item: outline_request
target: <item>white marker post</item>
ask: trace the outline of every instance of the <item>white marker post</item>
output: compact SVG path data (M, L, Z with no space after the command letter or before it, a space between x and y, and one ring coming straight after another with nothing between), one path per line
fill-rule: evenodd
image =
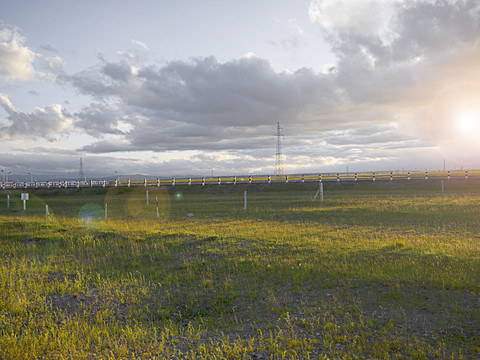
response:
M155 197L156 205L156 210L157 218L159 217L159 213L158 200L158 196Z
M322 195L324 195L323 192L323 183L320 183L320 201L323 201L324 196Z
M23 210L26 211L26 202L29 198L29 194L27 193L21 193L21 199L23 202Z
M107 220L108 208L108 203L105 203L105 222Z
M149 204L149 194L147 189L146 194L146 205L148 208Z
M444 186L444 180L441 180L441 185L442 193L442 197L446 196L445 195Z
M46 204L45 207L45 211L47 219L49 219L49 211L48 204Z
M247 191L244 191L244 209L246 212L247 208Z
M10 195L7 194L7 207L9 210L10 206Z

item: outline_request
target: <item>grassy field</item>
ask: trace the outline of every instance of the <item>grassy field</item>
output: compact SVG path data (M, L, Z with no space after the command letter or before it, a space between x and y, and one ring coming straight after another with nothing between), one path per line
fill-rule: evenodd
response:
M325 183L325 201L312 201L319 184L223 185L103 189L31 190L27 210L23 212L19 191L0 191L0 359L381 359L480 359L480 181L470 179L446 182L446 195L441 197L440 181ZM248 209L244 210L244 191L247 191ZM50 217L45 217L45 204L49 207ZM11 196L8 209L6 194ZM146 205L146 189L150 194Z

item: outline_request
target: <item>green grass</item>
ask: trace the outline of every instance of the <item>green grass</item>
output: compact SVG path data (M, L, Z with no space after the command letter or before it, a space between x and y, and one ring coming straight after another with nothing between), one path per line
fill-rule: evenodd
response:
M439 182L325 184L325 201L312 201L319 184L279 184L265 185L148 187L150 203L147 207L145 188L31 191L26 211L21 210L20 191L10 191L11 208L6 207L6 191L0 194L0 359L152 358L205 359L367 359L475 359L480 357L480 183L470 178L467 182L447 182L445 198L441 196ZM243 194L247 190L248 210L243 210ZM45 205L49 206L51 217L45 218ZM108 203L107 221L103 211Z

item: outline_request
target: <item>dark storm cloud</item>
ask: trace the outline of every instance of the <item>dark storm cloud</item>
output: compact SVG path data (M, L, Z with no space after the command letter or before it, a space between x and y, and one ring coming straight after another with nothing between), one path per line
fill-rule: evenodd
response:
M123 132L115 127L122 121L128 121L128 119L124 113L120 111L118 107L111 104L99 103L93 103L88 106L82 108L80 112L74 114L75 120L74 124L77 128L81 128L88 134L94 137L100 138L107 134L123 134Z
M148 66L134 70L125 63L108 63L84 71L68 78L79 91L102 101L113 99L118 109L92 104L76 115L76 126L95 136L111 133L118 133L115 129L120 113L124 114L132 128L123 134L125 138L136 150L147 149L161 150L246 148L251 145L250 136L258 139L254 146L261 146L260 136L270 135L276 122L295 122L301 112L311 104L328 106L337 98L328 77L308 69L301 69L293 73L276 73L268 61L254 57L247 57L221 64L212 57L185 62L181 61L171 62L160 68ZM116 148L110 144L101 143L84 148L90 150Z

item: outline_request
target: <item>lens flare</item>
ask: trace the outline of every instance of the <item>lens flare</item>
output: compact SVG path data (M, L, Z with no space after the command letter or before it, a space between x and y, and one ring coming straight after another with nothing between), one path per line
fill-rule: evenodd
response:
M105 212L104 208L97 204L91 203L85 205L79 210L78 217L79 222L81 225L90 229L97 230L103 226L105 217Z

